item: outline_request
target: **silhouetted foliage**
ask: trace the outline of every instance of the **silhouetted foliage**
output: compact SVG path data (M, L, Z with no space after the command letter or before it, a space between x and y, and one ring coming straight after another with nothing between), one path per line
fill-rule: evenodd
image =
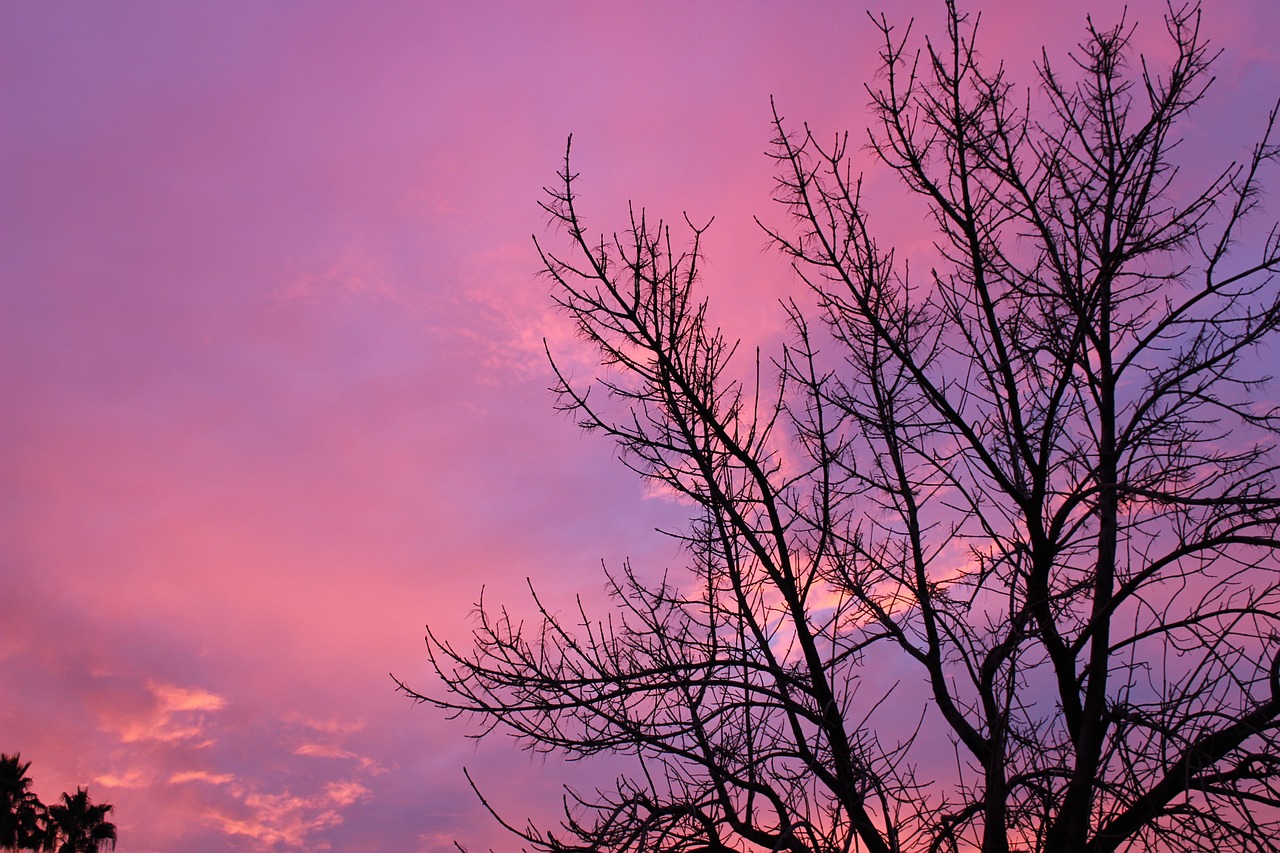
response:
M792 217L789 227L762 226L809 289L785 303L793 340L744 382L733 342L712 325L698 290L701 227L679 251L667 226L633 211L628 232L610 239L587 232L569 159L543 206L568 238L565 253L538 246L558 302L605 368L583 383L557 368L559 401L587 429L613 438L631 469L697 508L684 540L688 570L659 582L626 564L607 578L616 609L602 619L543 605L531 624L481 601L472 641L459 647L429 631L427 643L443 692L416 697L513 735L528 748L578 758L606 753L632 756L631 769L608 790L568 791L560 827L506 825L533 849L551 851L952 851L1275 850L1280 831L1280 574L1275 449L1280 413L1259 394L1258 353L1280 326L1278 231L1249 259L1239 231L1258 203L1258 171L1280 154L1271 140L1275 109L1250 157L1189 192L1175 163L1178 123L1203 99L1214 57L1199 33L1199 9L1172 9L1167 20L1174 60L1160 71L1132 55L1130 24L1088 29L1068 71L1041 60L1034 94L1019 90L975 51L976 21L949 6L947 34L921 47L880 18L882 71L870 92L875 124L865 149L931 211L937 255L910 266L875 240L847 136L826 143L775 115L778 200ZM923 707L897 698L925 684Z
M116 826L105 818L114 808L109 804L95 804L90 801L86 788L78 788L74 795L62 793L60 803L48 807L48 828L50 849L57 853L97 853L106 847L114 849L117 838Z
M74 795L63 793L59 803L46 807L31 790L31 782L28 772L31 762L22 762L19 754L2 754L0 758L0 849L13 850L53 851L57 853L98 853L106 846L114 849L117 838L116 826L105 819L113 809L113 805L92 803L85 788L78 788Z
M34 850L39 848L42 837L41 827L44 816L44 806L31 789L31 780L28 774L30 762L22 762L20 754L0 754L0 849L13 850Z

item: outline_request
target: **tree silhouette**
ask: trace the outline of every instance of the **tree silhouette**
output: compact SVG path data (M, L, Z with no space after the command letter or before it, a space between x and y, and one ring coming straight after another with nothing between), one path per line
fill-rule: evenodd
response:
M79 787L74 795L62 793L60 803L48 807L48 825L49 849L57 853L98 853L105 847L115 849L117 834L115 825L106 819L114 807L109 804L93 804L88 797L87 789Z
M608 789L567 792L559 827L503 823L533 849L551 851L1044 851L1184 850L1273 851L1280 832L1280 567L1274 449L1280 414L1263 396L1257 355L1280 326L1280 231L1250 244L1242 232L1259 199L1259 171L1280 152L1270 141L1276 110L1252 154L1197 189L1185 187L1176 162L1179 123L1204 97L1214 56L1200 35L1198 8L1170 8L1171 63L1159 71L1131 51L1132 25L1089 26L1067 69L1042 58L1034 91L1019 90L975 50L976 21L949 4L946 37L916 43L881 17L882 71L870 93L875 122L866 151L930 209L936 252L911 264L876 241L847 136L827 144L775 114L778 197L792 224L762 227L808 288L785 303L793 338L774 360L742 365L697 293L702 226L677 249L668 226L633 211L629 230L610 239L587 232L569 159L543 206L567 237L564 252L539 246L555 298L605 369L583 382L557 368L559 403L587 429L613 438L631 470L692 504L687 571L659 580L626 564L606 576L616 609L604 618L555 611L534 594L538 618L530 624L481 600L471 642L460 647L428 630L428 650L444 688L421 699L512 734L528 748L568 756L627 755L629 767Z
M20 754L0 754L0 849L13 850L33 850L39 848L41 836L41 825L44 815L44 806L31 789L31 780L28 774L30 762L22 762Z

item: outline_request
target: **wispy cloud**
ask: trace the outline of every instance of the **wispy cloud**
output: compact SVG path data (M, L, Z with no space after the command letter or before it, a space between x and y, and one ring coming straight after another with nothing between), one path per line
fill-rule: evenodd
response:
M319 718L305 717L296 713L290 713L283 716L284 722L304 727L320 733L335 735L342 735L349 734L363 730L367 723L361 719Z
M119 712L104 720L103 727L117 735L121 742L129 744L150 741L172 744L182 742L189 746L207 746L213 742L206 737L208 715L222 710L227 704L223 697L202 688L188 688L170 684L150 682L146 685L152 699L149 707L139 712Z
M328 783L325 787L325 793L332 802L339 806L349 806L369 796L371 791L365 786L354 781L340 781Z
M357 754L330 744L319 744L309 743L300 746L294 750L294 755L322 758L358 758Z
M224 785L232 783L234 779L233 774L219 774L201 770L172 773L168 780L170 784L180 784L192 782L202 782L214 785Z
M270 849L280 845L313 849L327 849L328 844L314 840L315 835L342 824L343 816L340 810L370 796L370 789L352 779L327 783L319 793L299 796L286 791L278 793L249 793L240 800L234 816L221 811L212 811L207 814L208 820L226 834L248 839L259 849Z
M95 783L118 788L142 788L152 784L153 779L151 774L139 768L131 768L119 773L108 773L99 775L94 778Z
M318 264L314 263L289 275L276 295L281 302L318 300L343 295L370 296L392 302L406 308L412 307L402 288L397 286L395 276L388 261L386 248L379 245L378 241L363 235L350 234L328 261Z
M191 711L216 711L226 707L226 700L221 696L201 688L185 688L174 685L152 684L150 688L161 704L162 712Z

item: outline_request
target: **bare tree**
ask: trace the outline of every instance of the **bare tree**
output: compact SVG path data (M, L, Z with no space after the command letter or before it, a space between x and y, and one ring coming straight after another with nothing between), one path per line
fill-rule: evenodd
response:
M1068 71L1041 60L1035 90L1020 90L977 58L974 21L949 5L946 38L915 44L881 18L883 73L870 91L876 123L864 150L775 121L779 192L792 224L764 229L809 288L784 304L794 336L776 359L743 366L697 296L702 228L691 223L688 248L674 246L668 226L633 211L627 233L605 240L586 231L568 158L544 207L567 236L567 253L539 247L558 302L605 368L583 385L557 369L559 402L588 429L612 437L632 470L692 502L687 572L658 581L627 565L607 577L615 609L603 618L558 614L535 598L539 619L529 624L482 601L473 638L462 648L430 632L427 645L445 691L422 699L569 759L608 753L632 756L631 769L608 790L568 791L560 826L508 825L530 848L549 851L950 851L1275 850L1280 833L1280 499L1273 494L1279 410L1261 401L1257 352L1280 327L1280 232L1272 230L1259 256L1243 259L1239 231L1258 201L1258 170L1280 155L1270 138L1275 109L1253 154L1198 190L1183 188L1174 159L1178 122L1203 99L1213 56L1199 34L1199 9L1171 9L1167 24L1177 58L1159 72L1130 55L1131 25L1088 29ZM876 242L851 163L858 149L893 170L932 213L938 256L925 276ZM926 688L914 706L874 684L882 672Z

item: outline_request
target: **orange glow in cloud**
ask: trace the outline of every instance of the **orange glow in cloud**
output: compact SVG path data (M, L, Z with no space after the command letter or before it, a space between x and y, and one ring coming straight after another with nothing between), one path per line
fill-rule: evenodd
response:
M797 9L777 3L375 3L373 8L323 0L306 4L3 4L0 23L0 482L0 750L23 753L42 799L87 783L95 800L115 803L121 853L334 850L438 852L506 843L460 776L471 765L510 812L558 808L557 779L590 783L592 767L533 763L502 737L465 741L466 727L396 695L388 671L428 690L422 625L463 642L478 590L518 606L531 577L551 601L601 597L600 561L678 569L682 555L653 529L678 527L686 508L651 497L602 440L586 439L552 407L542 341L574 372L595 366L547 300L530 234L558 245L537 202L557 171L571 132L587 224L607 234L624 225L628 198L671 223L711 218L705 279L715 321L765 352L786 334L776 303L799 286L751 218L779 225L768 150L770 95L790 122L808 121L820 135L861 131L877 44L861 7L838 1ZM1205 9L1204 28L1223 53L1216 85L1185 143L1192 162L1243 155L1280 83L1280 4L1242 0ZM1031 4L983 2L986 51L1025 81L1042 39L1061 57L1083 30L1086 3ZM918 210L905 208L891 175L868 175L877 225L906 252L930 252ZM1162 0L1129 3L1144 45L1160 50ZM891 18L940 21L941 0L894 3Z
M197 747L210 745L211 741L202 739L205 732L204 712L215 712L221 710L227 702L222 697L201 689L190 689L169 685L147 684L156 701L154 706L142 715L104 721L103 728L115 733L123 744L141 741L154 741L166 743L198 741Z
M223 785L231 783L235 778L230 774L215 774L202 771L185 771L172 774L168 780L169 784L181 784L191 782L202 782L215 785Z

